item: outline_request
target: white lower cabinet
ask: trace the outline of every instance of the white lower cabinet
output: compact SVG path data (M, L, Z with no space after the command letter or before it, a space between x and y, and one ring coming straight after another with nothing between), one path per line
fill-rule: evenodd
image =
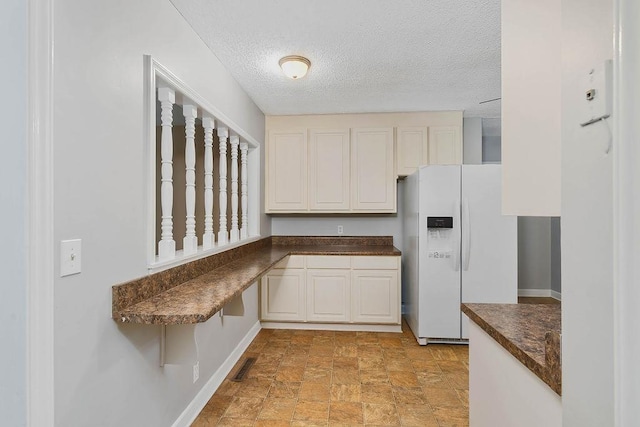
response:
M346 322L350 320L349 315L350 297L349 293L350 275L350 270L307 270L307 316L306 320L310 321L325 322Z
M351 298L352 304L351 309L352 321L359 323L400 323L398 272L389 270L355 270L352 272L351 285Z
M364 256L292 256L279 264L261 279L261 320L272 322L400 325L400 285L399 281L400 257Z
M305 310L305 292L306 288L305 283L305 269L273 269L266 274L261 280L261 317L265 320L292 321L304 321L306 317Z

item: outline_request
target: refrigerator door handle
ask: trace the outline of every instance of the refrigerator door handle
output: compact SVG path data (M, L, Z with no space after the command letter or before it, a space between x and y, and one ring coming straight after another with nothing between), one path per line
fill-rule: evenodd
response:
M463 221L462 226L462 240L463 252L462 250L463 257L462 261L463 265L463 268L466 272L469 268L470 256L470 226L469 209L469 205L467 199L463 199L462 210Z
M459 199L456 199L454 206L454 232L453 239L454 243L453 254L453 263L454 271L460 271L460 254L461 250L460 245L460 232L459 234L460 226L460 211L461 203Z

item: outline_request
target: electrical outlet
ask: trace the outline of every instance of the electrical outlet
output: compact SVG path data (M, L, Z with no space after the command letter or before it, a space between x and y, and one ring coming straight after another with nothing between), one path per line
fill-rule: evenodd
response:
M338 235L342 235L344 231L343 227L342 225L338 225L338 229L337 231Z
M193 366L193 383L195 383L199 378L199 361L194 365Z

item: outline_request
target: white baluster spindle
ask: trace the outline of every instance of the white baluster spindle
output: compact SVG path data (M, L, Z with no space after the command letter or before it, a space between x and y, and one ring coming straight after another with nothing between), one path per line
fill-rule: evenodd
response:
M219 141L219 151L220 155L219 162L219 208L220 224L218 234L218 245L222 246L228 244L227 215L227 139L229 135L228 128L222 127L217 130Z
M161 141L161 238L158 244L158 255L160 259L170 259L175 257L175 241L173 238L173 223L172 216L173 194L173 152L172 123L173 119L172 111L175 100L175 91L169 88L164 87L158 89L158 99L161 104L161 124L162 128Z
M186 139L185 148L185 179L186 184L185 193L186 215L186 231L183 240L183 247L184 255L189 255L197 252L198 240L195 231L196 220L195 219L195 163L196 159L195 146L195 120L197 116L197 107L193 105L183 105L183 113L185 120L185 135Z
M242 211L240 235L240 239L246 239L248 235L248 225L247 227L248 219L248 193L247 195L248 188L247 163L248 143L242 142L240 145L240 150L241 154L240 158L241 164L241 207Z
M213 133L215 122L213 118L203 116L202 123L204 130L205 151L204 156L204 180L205 190L204 195L205 217L205 225L203 237L203 249L210 249L214 247L215 238L213 224L213 170Z
M238 154L239 138L236 134L230 137L231 153L231 219L230 242L233 243L239 241L238 211Z

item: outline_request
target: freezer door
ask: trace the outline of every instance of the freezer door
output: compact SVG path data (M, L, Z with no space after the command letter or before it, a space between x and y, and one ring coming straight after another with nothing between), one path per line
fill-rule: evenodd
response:
M462 302L467 303L517 303L517 217L501 215L501 165L463 165L462 170ZM468 339L468 319L462 313L462 337Z
M421 338L460 338L460 204L461 174L459 165L441 166L433 165L420 168L419 263L419 281L420 321L419 334ZM432 217L431 228L427 227L428 217ZM453 220L450 229L448 217Z

